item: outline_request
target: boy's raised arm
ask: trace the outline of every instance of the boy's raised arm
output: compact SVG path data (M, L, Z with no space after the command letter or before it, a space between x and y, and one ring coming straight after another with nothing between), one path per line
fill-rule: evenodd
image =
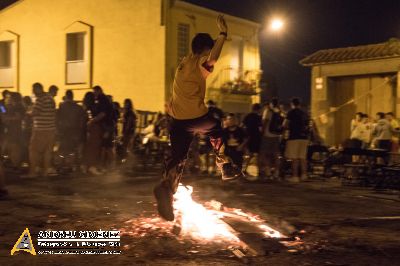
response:
M210 67L214 65L217 61L219 58L224 43L227 37L227 32L228 28L225 20L223 16L219 15L217 18L217 25L220 31L220 33L212 49L211 50L210 55L208 59L205 63L206 65Z

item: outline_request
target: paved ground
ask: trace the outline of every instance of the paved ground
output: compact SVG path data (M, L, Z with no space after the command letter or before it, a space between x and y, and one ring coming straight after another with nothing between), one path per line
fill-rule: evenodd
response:
M36 245L37 234L41 230L93 230L122 229L127 232L137 230L137 221L145 221L154 218L155 212L151 189L159 177L159 171L155 168L145 171L138 166L108 173L98 177L88 177L76 175L47 178L25 179L14 177L8 179L10 195L7 200L0 201L0 265L90 265L102 263L106 265L240 265L244 264L257 265L400 265L400 196L377 193L368 189L344 187L337 181L313 181L300 184L291 184L282 182L254 183L246 183L223 185L217 178L205 177L186 177L185 182L194 186L194 198L199 202L217 200L229 207L233 207L257 214L267 221L269 225L288 235L301 237L305 244L296 253L288 252L286 248L278 248L270 241L265 241L259 249L266 251L258 256L239 260L227 248L227 244L205 244L179 239L175 236L153 228L148 229L141 236L123 235L121 240L123 251L123 255L48 255L32 256L24 252L18 252L13 256L9 256L12 247L24 229L28 227ZM252 243L252 235L247 233L247 239Z

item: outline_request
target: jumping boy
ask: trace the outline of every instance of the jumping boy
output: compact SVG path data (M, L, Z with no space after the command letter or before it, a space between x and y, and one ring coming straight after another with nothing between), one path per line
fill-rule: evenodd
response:
M193 138L194 134L199 133L208 136L215 152L217 157L216 162L222 173L222 180L231 180L240 177L242 174L241 170L234 166L227 157L224 156L223 132L220 121L208 114L208 109L204 102L206 90L206 79L211 72L220 55L224 43L227 37L227 25L225 20L221 14L217 19L217 25L220 31L219 35L215 42L208 33L198 33L193 39L191 45L192 53L183 59L179 65L176 72L173 87L172 98L170 103L168 112L171 117L170 128L171 153L165 161L165 168L162 180L154 189L154 193L157 200L158 211L160 216L166 220L170 221L174 221L173 204L173 195L176 191L181 179L187 157L188 150Z

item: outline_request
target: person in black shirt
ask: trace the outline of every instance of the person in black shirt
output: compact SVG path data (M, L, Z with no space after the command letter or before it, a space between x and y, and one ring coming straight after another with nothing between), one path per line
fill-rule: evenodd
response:
M59 151L62 156L68 160L72 159L75 160L79 157L79 151L84 141L84 133L85 129L86 115L83 107L78 104L74 101L74 96L72 90L67 90L65 94L64 99L56 113L56 121L57 129L59 137L60 144ZM73 154L73 158L69 158L71 154Z
M84 173L88 173L92 175L100 175L101 173L98 169L100 162L101 150L103 133L101 123L102 116L99 115L95 101L95 94L92 92L87 92L84 97L83 102L83 107L86 113L86 130L84 150L84 156L83 156L86 167L80 167Z
M262 109L260 104L254 104L252 107L252 112L245 116L243 123L246 133L248 137L248 144L247 144L249 152L252 154L258 154L259 152L261 141L262 124L261 109Z
M123 157L126 158L127 153L133 137L134 137L136 129L136 123L137 117L134 110L133 104L131 100L132 99L125 99L124 102L123 112L123 116L122 139Z
M300 176L303 181L307 179L307 163L306 159L307 149L309 142L309 117L306 112L300 109L300 101L298 98L294 98L291 103L291 110L287 114L287 116L284 122L284 127L289 130L289 137L286 143L285 157L292 160L292 177L288 180L294 182L299 182L300 180L298 173L299 165L300 167Z
M6 101L8 101L10 97L11 94L10 91L6 90L5 89L2 93L2 97L3 97L0 101L0 147L1 153L4 153L5 149L6 149L7 143L4 138L5 138L5 134L7 130L7 128L3 120L4 120L3 117L5 116L6 110Z
M103 90L100 86L96 86L92 88L96 99L96 110L98 114L92 119L100 123L102 131L102 163L104 167L110 166L110 163L114 162L114 150L115 124L115 114L114 107L111 100L108 96L104 94Z
M236 116L232 113L227 115L225 122L226 128L224 128L224 139L226 147L225 150L225 154L232 159L232 161L238 168L242 168L243 161L243 157L244 153L243 154L244 147L246 143L245 137L245 133L243 129L237 125Z

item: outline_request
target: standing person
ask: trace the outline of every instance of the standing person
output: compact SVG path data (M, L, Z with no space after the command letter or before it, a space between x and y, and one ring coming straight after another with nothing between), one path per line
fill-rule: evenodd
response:
M225 149L225 153L239 169L242 169L243 162L244 148L246 144L245 132L242 128L238 126L237 119L233 113L229 113L225 119L225 123L226 127L224 128L224 132L225 136L224 139L226 148Z
M4 154L7 148L7 143L5 140L5 134L7 130L7 128L3 120L6 115L6 102L9 100L10 96L10 91L6 90L5 90L3 91L2 92L2 97L3 97L0 101L0 146L1 154Z
M362 114L362 118L361 120L357 125L352 132L351 137L352 140L356 140L360 141L361 146L360 148L364 149L369 147L369 145L371 137L371 126L368 121L368 115L366 114Z
M95 101L95 94L92 92L87 92L84 97L83 102L83 107L86 113L86 132L83 156L85 166L81 165L82 172L86 173L87 172L92 175L100 175L101 173L98 169L100 162L101 151L102 143L102 130Z
M224 116L224 112L219 108L217 106L215 102L211 100L208 100L207 103L207 105L210 115L216 119L222 122L222 120Z
M307 179L307 162L306 158L307 152L309 133L309 118L306 112L301 109L301 103L298 98L294 98L291 102L291 110L287 114L287 116L284 122L284 127L289 129L289 137L286 143L285 157L292 160L292 177L288 180L294 182L299 182L301 177L302 182ZM298 173L299 167L300 165L300 179Z
M95 96L96 104L96 115L93 119L96 123L100 123L102 132L102 138L101 161L102 167L107 167L114 162L114 148L115 126L115 112L113 104L111 98L104 94L103 89L99 86L93 87L93 92Z
M385 117L389 122L390 123L393 130L395 131L399 131L400 129L400 125L398 120L395 116L393 112L388 112ZM398 152L399 150L399 135L398 133L394 133L392 137L392 152Z
M8 90L3 90L2 93L2 99L0 101L0 106L6 107L5 106L5 104L8 97L9 99L10 95L10 91Z
M263 122L263 134L259 157L260 163L260 176L264 175L267 177L272 177L272 171L273 169L273 178L279 178L279 172L280 164L279 160L280 154L280 147L281 137L283 133L283 126L284 116L279 106L279 102L277 98L274 98L264 111L262 116Z
M246 115L243 120L243 124L245 128L247 136L248 136L248 144L247 144L249 152L252 154L258 154L259 152L261 141L262 119L260 112L261 112L261 105L259 104L253 104L252 108L252 112Z
M198 33L193 39L191 44L192 53L182 60L177 69L174 80L173 87L172 96L168 112L171 117L170 128L171 152L165 162L165 169L162 180L154 189L154 193L157 201L158 211L161 217L170 221L174 221L173 204L173 195L177 190L180 181L182 176L189 148L193 138L194 134L199 133L209 136L214 149L218 157L217 162L222 172L223 181L239 177L242 174L240 169L234 167L224 155L223 132L220 121L208 114L208 110L204 102L206 90L206 79L212 71L214 66L218 59L227 36L227 26L223 16L219 15L217 19L217 25L221 32L215 43L209 34L205 33Z
M6 103L7 114L4 118L4 122L7 127L7 131L5 135L5 139L8 145L8 150L13 167L17 169L21 166L22 158L22 122L25 115L25 109L22 102L22 97L20 93L12 92L9 99Z
M51 166L53 148L54 144L56 127L55 124L55 115L56 111L55 107L55 103L52 97L48 94L44 92L42 84L38 83L33 83L33 92L36 98L36 100L33 106L32 114L33 118L33 129L31 138L29 151L30 165L29 177L33 177L37 175L36 171L42 158L43 160L43 165L44 169L43 173L45 176L55 174L54 170Z
M387 151L391 151L392 145L392 140L394 129L393 129L391 124L385 117L385 113L379 111L376 115L376 119L377 121L375 126L372 132L373 140L373 144L375 148L385 150Z
M248 151L250 156L247 162L246 172L251 176L257 177L259 174L260 165L259 164L259 154L261 143L262 133L262 125L261 108L261 104L253 104L251 112L244 117L243 122L243 126L245 130L248 139L247 146Z
M362 112L358 112L355 114L355 118L354 118L351 120L350 135L351 140L353 138L352 136L355 129L356 131L357 126L362 123L363 114Z
M372 124L370 121L368 114L365 114L364 113L362 122L363 120L364 129L361 139L363 142L363 146L362 148L366 149L370 147L371 142L372 130Z
M122 124L123 122L122 133L122 142L123 154L125 158L127 154L132 140L135 134L136 128L136 123L137 117L134 110L133 104L131 100L132 99L126 99L124 100L123 113L123 119Z
M23 96L23 104L25 109L25 113L22 122L22 142L21 140L22 146L22 159L24 163L28 163L29 161L29 145L32 133L33 124L33 120L31 115L33 107L33 103L31 97L27 96Z
M65 158L68 158L70 154L74 154L75 162L79 155L79 149L83 142L83 134L85 119L85 112L82 107L75 102L73 93L71 90L67 90L64 97L64 101L60 105L59 109L57 111L57 127L60 144L59 150L61 155Z

